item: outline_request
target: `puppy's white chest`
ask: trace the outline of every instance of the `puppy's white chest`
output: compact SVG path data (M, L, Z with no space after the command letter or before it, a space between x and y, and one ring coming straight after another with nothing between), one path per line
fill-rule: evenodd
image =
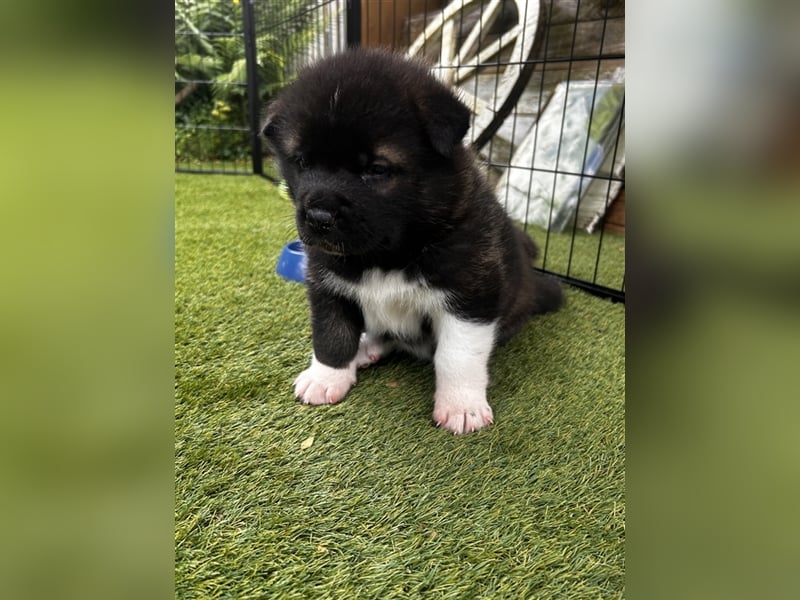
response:
M398 271L385 272L378 269L373 269L364 273L361 282L354 284L347 284L349 295L358 302L364 315L366 330L375 333L391 333L408 338L414 338L421 335L422 320L429 319L432 325L438 321L446 306L446 297L443 291L430 288L425 282L408 280L404 274Z

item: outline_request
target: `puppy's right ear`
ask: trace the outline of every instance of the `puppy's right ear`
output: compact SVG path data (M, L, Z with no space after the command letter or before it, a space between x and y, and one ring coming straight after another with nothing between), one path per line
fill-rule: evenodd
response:
M268 147L272 153L278 155L282 153L284 143L285 133L282 129L285 129L282 117L281 117L277 107L274 103L267 107L261 128L260 133L264 138Z
M269 140L274 140L278 133L278 125L279 119L277 115L277 111L274 104L268 107L266 111L260 133L262 135Z
M274 119L270 119L264 123L260 133L264 136L269 139L274 138L278 132L277 125Z

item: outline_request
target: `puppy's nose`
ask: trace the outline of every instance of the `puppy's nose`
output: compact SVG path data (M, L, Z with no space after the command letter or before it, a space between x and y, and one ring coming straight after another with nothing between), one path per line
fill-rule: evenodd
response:
M333 225L334 219L334 215L330 210L319 208L311 208L306 211L306 220L310 226L320 229L328 229Z

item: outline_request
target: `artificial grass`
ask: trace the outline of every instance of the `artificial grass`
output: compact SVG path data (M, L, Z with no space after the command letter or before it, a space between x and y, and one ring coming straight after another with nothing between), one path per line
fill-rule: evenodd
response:
M590 234L580 230L565 229L564 233L552 233L548 235L546 230L530 224L526 230L537 242L540 249L540 265L549 271L569 276L616 290L622 289L624 281L624 264L625 241L624 235L610 232L597 232Z
M455 436L433 426L431 416L434 378L432 365L401 357L359 372L359 381L340 405L310 408L293 401L292 381L310 358L310 333L303 285L284 281L273 272L282 244L295 237L291 207L270 183L257 177L176 175L176 598L622 598L624 583L624 308L568 288L568 305L560 312L538 318L492 358L489 397L497 424L474 434Z

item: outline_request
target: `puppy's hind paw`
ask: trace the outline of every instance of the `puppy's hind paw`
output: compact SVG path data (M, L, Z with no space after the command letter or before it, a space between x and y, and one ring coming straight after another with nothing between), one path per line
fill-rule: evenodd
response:
M294 392L296 397L304 403L315 405L337 403L343 399L351 387L356 381L355 368L350 366L340 369L329 367L313 358L311 366L299 374L294 383Z
M384 342L368 333L365 332L361 334L358 351L354 361L358 368L366 368L379 361L385 353Z
M477 392L473 390L459 390L455 389L442 393L437 390L435 397L435 403L433 415L433 420L437 425L454 433L459 434L477 431L494 422L493 411L486 400L484 391Z

